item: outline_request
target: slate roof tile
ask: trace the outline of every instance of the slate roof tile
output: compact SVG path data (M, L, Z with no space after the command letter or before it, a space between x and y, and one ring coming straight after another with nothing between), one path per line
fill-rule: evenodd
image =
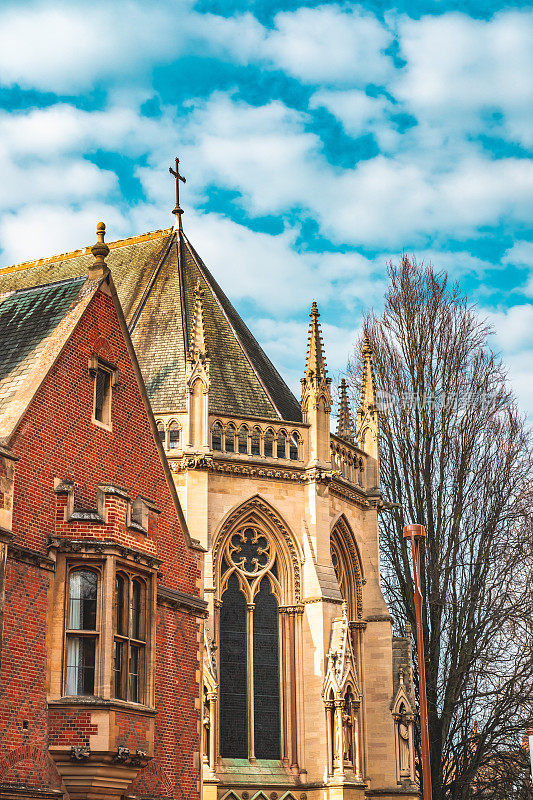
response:
M185 370L193 304L193 290L199 278L204 289L204 315L206 342L210 359L210 411L217 414L251 416L301 421L300 405L184 234L167 229L108 244L110 248L107 260L130 331L154 412L184 411L186 403ZM0 292L18 290L47 282L86 276L93 257L88 247L71 253L0 270Z

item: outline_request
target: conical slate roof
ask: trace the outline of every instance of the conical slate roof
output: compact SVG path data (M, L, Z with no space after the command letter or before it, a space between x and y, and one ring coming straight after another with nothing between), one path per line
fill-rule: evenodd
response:
M203 292L203 311L205 343L210 362L210 386L209 403L211 413L240 416L253 416L294 421L301 421L300 405L182 231L168 229L110 243L110 252L106 260L111 271L130 331L154 412L184 412L186 405L185 365L193 327L195 288L199 281ZM0 270L0 294L29 287L86 275L93 258L88 247L74 252L22 264Z

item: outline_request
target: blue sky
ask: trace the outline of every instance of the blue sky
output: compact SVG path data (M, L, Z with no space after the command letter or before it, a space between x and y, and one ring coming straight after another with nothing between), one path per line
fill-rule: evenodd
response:
M404 250L447 270L495 327L494 347L503 354L523 410L533 416L533 236L530 219L533 208L533 9L522 4L406 0L391 8L378 1L362 3L219 0L147 0L4 2L0 11L0 264L5 265L93 243L96 220L106 221L109 240L171 225L174 190L167 168L177 154L188 183L181 193L185 228L212 271L296 393L304 362L308 310L313 297L320 303L328 363L333 373L343 368L365 308L380 309L386 282L386 263Z

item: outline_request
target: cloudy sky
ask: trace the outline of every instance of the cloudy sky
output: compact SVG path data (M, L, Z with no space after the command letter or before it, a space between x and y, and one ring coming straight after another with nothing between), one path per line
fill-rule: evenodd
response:
M3 2L0 12L0 264L5 265L93 243L96 220L106 221L109 240L171 225L173 186L167 168L177 154L188 183L181 193L186 232L263 345L296 392L304 360L308 308L314 297L321 308L329 367L342 370L365 308L379 309L386 282L386 263L404 250L447 270L496 327L494 345L504 356L523 409L533 416L533 236L530 224L533 205L533 10L521 4L479 0L401 0L390 10L379 0L359 4L297 0L140 0Z

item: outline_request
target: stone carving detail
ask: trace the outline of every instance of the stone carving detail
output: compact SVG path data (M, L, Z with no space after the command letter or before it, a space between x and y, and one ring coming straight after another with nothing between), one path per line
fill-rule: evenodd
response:
M71 746L70 755L71 760L76 761L84 761L89 759L91 753L90 748L81 746Z

